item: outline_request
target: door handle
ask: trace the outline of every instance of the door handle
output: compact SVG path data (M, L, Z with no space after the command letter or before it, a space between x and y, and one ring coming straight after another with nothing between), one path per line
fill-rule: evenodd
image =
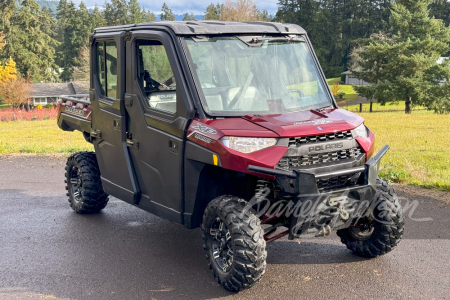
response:
M127 133L126 145L129 147L136 148L134 149L139 149L139 144L138 140L132 139L132 135L131 133Z
M139 149L139 142L136 140L131 140L127 139L126 142L127 146L130 147L137 149Z

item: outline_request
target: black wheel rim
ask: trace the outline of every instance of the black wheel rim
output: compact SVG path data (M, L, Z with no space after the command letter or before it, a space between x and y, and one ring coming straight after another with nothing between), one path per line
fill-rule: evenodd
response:
M72 169L70 173L70 190L74 201L79 202L81 201L81 190L82 184L81 175L81 171L80 169L76 167L72 167Z
M374 231L375 227L373 224L369 223L365 223L358 225L349 227L350 231L351 234L356 238L361 239L359 240L369 239L372 235Z
M233 257L234 253L232 246L231 239L231 235L226 225L220 218L216 218L211 224L210 229L210 234L212 237L211 246L212 256L215 262L221 271L225 273L230 272L233 261Z

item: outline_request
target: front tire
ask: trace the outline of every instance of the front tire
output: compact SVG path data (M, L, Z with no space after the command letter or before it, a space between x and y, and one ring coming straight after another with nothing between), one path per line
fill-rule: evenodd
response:
M224 288L232 292L237 292L251 287L260 281L265 271L267 253L265 249L266 243L264 239L264 235L259 218L256 216L254 211L245 209L246 202L240 198L229 196L220 196L209 203L204 213L202 227L203 233L204 247L209 266L212 271L215 278Z
M378 178L377 181L377 192L376 205L370 215L359 222L358 225L337 231L337 235L341 238L341 242L345 244L354 254L364 257L371 258L386 254L396 247L400 241L404 232L404 223L403 210L394 189L391 188L388 183Z
M68 158L65 169L66 170L65 179L68 200L72 209L76 212L82 214L93 213L97 213L107 206L108 196L103 190L99 169L95 153L91 152L83 151L74 154Z

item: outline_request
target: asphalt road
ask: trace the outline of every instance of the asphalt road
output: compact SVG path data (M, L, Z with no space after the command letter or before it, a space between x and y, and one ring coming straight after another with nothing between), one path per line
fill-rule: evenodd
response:
M432 194L428 197L412 192L398 192L412 203L417 200L418 208L407 210L406 232L403 240L395 250L385 256L370 260L356 257L342 245L335 234L327 238L309 239L299 243L283 239L268 245L267 269L264 278L256 287L238 294L228 293L216 284L207 266L203 251L200 229L190 230L154 216L113 198L102 213L95 215L78 215L70 209L66 199L63 181L64 159L44 157L0 157L0 299L211 299L215 298L234 299L442 299L450 299L450 206L442 201L450 194ZM433 222L412 220L418 218L432 218Z

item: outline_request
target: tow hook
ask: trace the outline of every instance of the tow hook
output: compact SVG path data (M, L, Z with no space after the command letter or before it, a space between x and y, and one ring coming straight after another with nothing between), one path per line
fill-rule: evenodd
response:
M332 231L332 229L329 225L325 225L315 237L325 237L330 235Z
M330 198L328 202L329 206L336 207L339 209L339 215L342 220L346 221L348 220L350 216L348 211L345 208L345 204L348 204L347 197L343 196L340 197L336 197Z

